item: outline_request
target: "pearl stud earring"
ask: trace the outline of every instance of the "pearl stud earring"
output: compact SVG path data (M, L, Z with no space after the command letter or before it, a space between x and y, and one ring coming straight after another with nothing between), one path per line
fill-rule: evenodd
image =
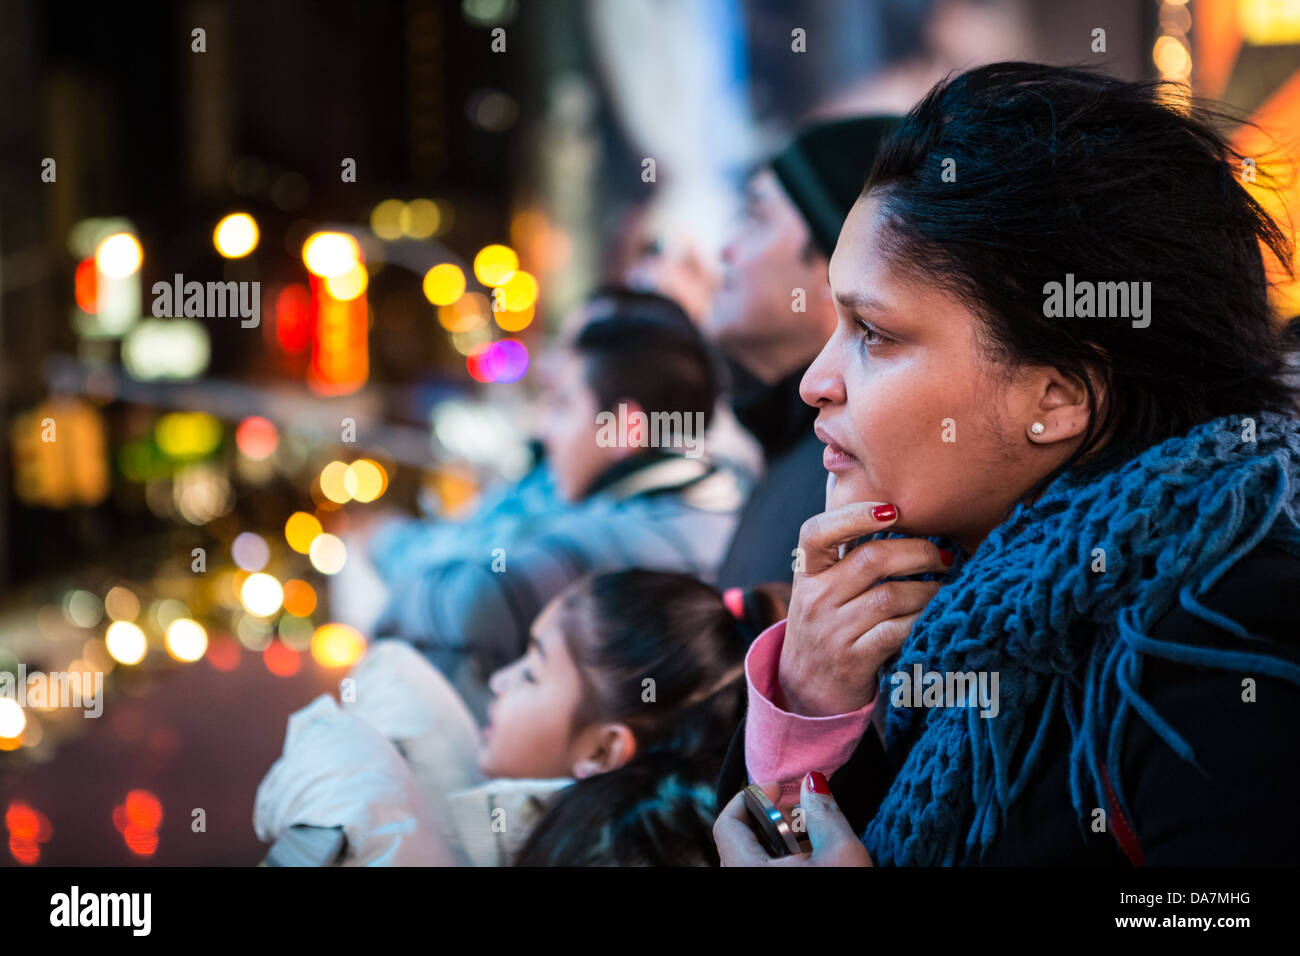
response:
M1045 426L1040 422L1034 422L1031 426L1030 431L1035 435L1042 435L1045 431Z

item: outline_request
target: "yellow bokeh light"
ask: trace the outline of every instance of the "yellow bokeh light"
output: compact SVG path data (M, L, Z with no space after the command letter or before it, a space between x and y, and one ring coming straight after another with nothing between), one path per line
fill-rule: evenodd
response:
M520 311L532 308L537 299L539 288L536 278L531 274L523 270L516 270L507 281L501 285L499 293L494 297L501 311Z
M213 238L214 245L219 253L225 258L238 258L248 255L256 248L259 238L259 231L255 220L247 213L233 213L222 218L214 229Z
M288 614L302 618L309 616L316 609L317 599L315 589L307 582L292 578L284 583L284 609Z
M123 278L138 271L142 263L143 254L141 246L135 236L128 233L123 232L113 234L103 239L96 248L95 257L96 266L100 273L109 278Z
M351 496L347 490L345 480L348 466L343 462L335 460L327 464L322 471L320 477L320 485L322 494L329 500L337 504L344 504L351 500Z
M346 548L342 540L332 534L324 533L315 538L312 543L309 554L309 558L314 568L322 574L331 575L338 573L343 567L346 562Z
M454 332L450 335L451 343L458 353L467 356L471 354L477 349L494 340L493 333L486 326L466 331Z
M487 286L500 286L510 279L519 266L518 255L506 245L492 244L481 249L475 258L473 268L475 275L481 283Z
M181 662L193 662L201 659L207 651L208 637L205 629L196 621L186 618L177 618L167 628L165 634L165 647L172 657Z
M140 608L139 600L133 592L123 586L115 586L107 593L104 603L106 612L110 619L117 621L134 621L139 614Z
M407 202L402 219L402 231L409 237L419 239L428 238L438 231L441 220L441 215L438 205L431 200L420 198Z
M221 421L206 412L171 412L162 416L154 426L154 436L159 448L170 457L183 459L201 457L215 450L221 442L223 432Z
M463 294L453 305L439 307L438 316L440 325L449 332L467 332L482 328L487 325L491 307L485 295L475 292Z
M326 290L331 297L340 301L349 301L363 294L367 289L369 276L366 268L358 262L352 269L340 275L327 277L324 282Z
M361 459L349 465L344 478L345 488L353 499L363 503L372 502L381 496L386 488L387 478L384 469L377 463L368 459Z
M359 264L361 256L360 247L356 240L348 234L335 232L320 232L312 234L305 242L302 251L304 263L313 274L325 278L341 276L350 271Z
M108 627L105 637L106 646L109 653L117 662L127 665L138 664L145 656L147 649L147 642L143 632L136 624L126 621L118 620Z
M449 263L434 265L425 275L423 281L423 291L425 296L434 306L449 306L456 302L465 293L466 281L463 271L456 265Z
M1190 74L1191 64L1191 59L1185 45L1172 35L1166 35L1161 37L1156 41L1153 51L1153 61L1164 77L1171 78L1182 78Z
M271 575L263 572L259 572L251 575L245 580L240 590L240 599L243 606L250 614L260 617L269 617L279 610L283 602L283 588L277 579Z
M352 665L360 658L365 649L365 639L356 629L339 623L328 623L317 628L311 638L310 651L314 660L323 667L340 668Z
M394 199L388 199L382 201L375 206L371 213L370 220L371 229L377 237L386 240L396 240L402 235L402 223L406 205L402 200Z
M535 313L534 307L530 306L526 309L518 311L494 311L493 317L499 327L507 332L515 332L523 330L533 321Z
M290 547L295 551L302 554L308 554L312 540L321 533L323 529L319 520L314 516L305 512L294 512L286 522L285 537Z
M27 720L23 707L10 697L0 697L0 738L17 738L21 736L27 724Z

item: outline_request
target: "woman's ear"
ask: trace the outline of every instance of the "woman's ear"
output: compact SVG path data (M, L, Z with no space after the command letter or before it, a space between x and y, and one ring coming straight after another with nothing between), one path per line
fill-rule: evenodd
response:
M1043 373L1036 405L1030 416L1033 420L1028 436L1035 443L1048 444L1081 436L1086 431L1091 415L1086 384L1078 376L1055 369L1046 369ZM1104 390L1096 377L1089 372L1089 377L1099 404L1104 398Z
M641 449L649 446L651 438L649 427L650 418L637 400L621 396L615 404L615 412L626 424L626 444L618 446L618 458L625 458L640 453Z
M637 750L635 735L624 723L607 723L594 726L583 733L580 743L579 756L572 767L572 776L576 779L583 779L617 769L632 760Z

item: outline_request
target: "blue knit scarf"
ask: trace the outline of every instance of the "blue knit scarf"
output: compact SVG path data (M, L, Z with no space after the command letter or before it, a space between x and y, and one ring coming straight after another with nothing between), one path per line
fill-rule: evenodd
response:
M1000 713L980 718L980 707L888 707L884 737L891 754L906 753L902 766L862 839L877 864L952 865L989 846L1009 808L1032 778L1052 718L1063 709L1071 732L1070 791L1082 830L1093 807L1107 807L1100 769L1103 765L1126 815L1120 772L1124 725L1135 712L1184 759L1196 764L1190 745L1137 693L1143 657L1277 676L1300 684L1300 667L1250 646L1251 634L1201 604L1200 599L1239 558L1266 539L1300 557L1300 420L1263 411L1253 416L1255 441L1250 441L1250 421L1233 415L1197 426L1100 475L1082 476L1071 470L1058 477L1034 504L1017 506L969 557L960 551L944 588L930 601L898 656L893 672L999 672ZM1198 647L1149 639L1154 624L1175 605L1239 638L1231 648ZM889 683L881 689L882 703L888 703Z

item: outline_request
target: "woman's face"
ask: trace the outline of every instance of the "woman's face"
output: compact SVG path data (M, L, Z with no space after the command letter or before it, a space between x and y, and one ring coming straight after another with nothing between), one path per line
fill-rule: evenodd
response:
M575 760L577 737L573 726L582 691L581 679L559 624L560 598L555 598L535 618L526 655L494 673L488 682L495 697L488 707L489 724L484 731L479 756L480 769L487 777L547 779L571 776Z
M1026 367L1000 372L980 356L976 341L978 317L951 293L906 277L890 266L883 256L877 197L860 199L847 218L830 265L829 279L837 313L837 329L802 379L801 397L820 410L815 428L827 447L823 461L836 480L828 508L861 501L893 503L900 514L894 529L920 536L943 535L972 551L1018 497L1066 458L1078 443L1077 426L1087 423L1077 406L1079 391L1052 369ZM1051 422L1053 430L1031 441L1028 430L1034 421Z

